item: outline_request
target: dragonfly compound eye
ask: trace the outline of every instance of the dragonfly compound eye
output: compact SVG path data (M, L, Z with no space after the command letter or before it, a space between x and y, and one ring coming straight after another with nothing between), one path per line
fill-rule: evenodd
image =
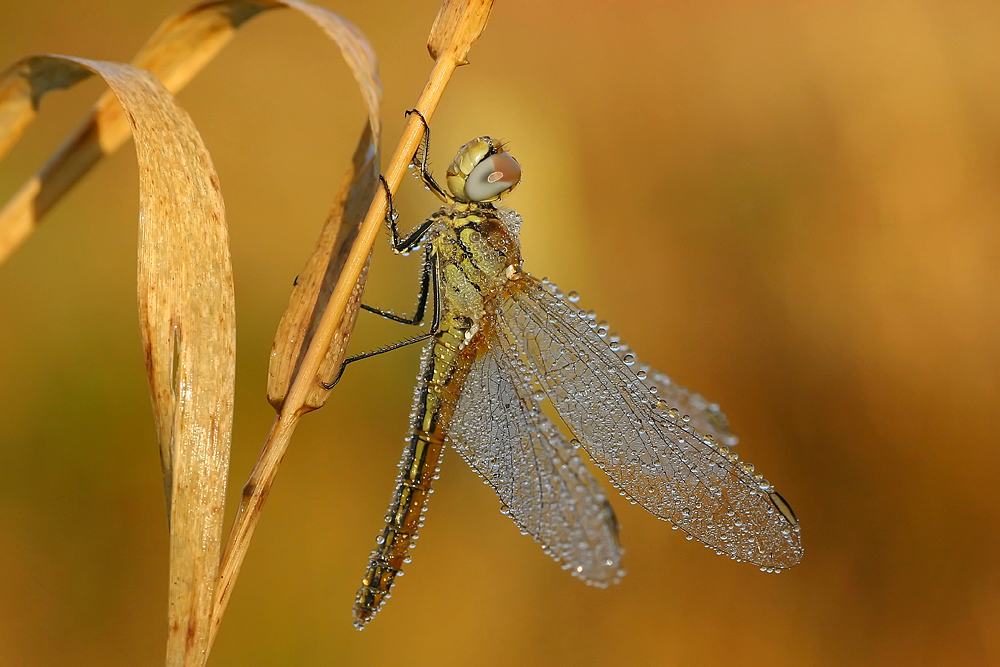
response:
M464 188L467 199L474 202L483 202L498 198L512 189L519 183L521 176L521 170L519 164L509 155L505 153L498 153L490 156L481 161L472 171L466 180Z

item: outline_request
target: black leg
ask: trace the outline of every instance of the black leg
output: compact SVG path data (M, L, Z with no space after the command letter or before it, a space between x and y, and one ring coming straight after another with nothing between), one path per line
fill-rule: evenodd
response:
M397 224L398 214L394 206L392 193L385 178L380 174L379 179L384 189L387 200L385 219L391 235L390 242L394 252L399 253L407 252L416 245L433 222L433 218L429 219L420 225L404 238L401 238ZM424 126L424 130L420 145L414 155L410 165L418 167L418 175L427 188L446 203L455 203L455 199L443 190L435 181L428 168L429 127L424 116L416 109L407 110L406 115L416 114Z
M434 292L434 308L431 326L431 331L409 339L372 351L346 358L340 368L337 375L331 383L319 382L324 389L330 390L339 382L347 365L353 362L372 357L429 339L437 333L440 327L441 315L439 292L439 286L436 274L436 261L433 257L428 260L425 270L425 276L433 276L434 280L431 284ZM426 297L422 300L426 305Z
M429 274L432 278L432 282L434 303L434 307L431 325L431 331L435 332L439 331L442 317L441 300L441 293L438 273L437 268L437 257L431 256L428 269Z
M339 370L337 375L331 383L320 382L321 386L327 390L332 389L340 380L347 365L356 361L369 358L413 344L424 341L433 336L433 333L424 333L419 336L389 345L379 349L354 356L346 358L343 362Z
M412 318L407 318L396 315L393 313L363 304L359 307L367 311L391 320L408 325L417 325L423 320L430 288L430 271L431 263L429 259L426 259L423 266L420 293L418 299L416 312Z
M419 226L405 238L400 238L398 227L396 221L398 217L392 201L392 196L391 191L384 177L380 173L379 178L385 192L387 199L387 207L385 216L385 220L391 235L390 243L395 253L407 252L414 246L418 244L424 234L433 222L433 218L427 220Z
M412 160L411 165L417 168L419 177L426 187L442 200L446 202L452 202L455 200L438 185L429 170L428 163L430 128L423 115L417 109L411 109L406 112L406 116L412 114L416 114L421 121L424 127L424 131L421 143Z

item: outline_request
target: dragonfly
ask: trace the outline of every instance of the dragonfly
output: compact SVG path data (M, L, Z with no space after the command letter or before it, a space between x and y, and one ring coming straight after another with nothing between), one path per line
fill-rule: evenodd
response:
M411 318L362 304L364 310L407 325L421 325L432 297L430 330L392 345L347 358L329 389L338 382L347 364L424 341L407 438L394 493L354 604L354 625L361 630L385 604L419 534L445 445L452 447L499 497L502 511L564 569L592 586L606 587L624 576L618 522L608 497L580 455L583 449L623 496L715 552L774 573L798 564L803 554L798 520L790 505L759 472L730 449L737 443L720 408L637 360L633 351L592 311L581 309L577 292L565 293L547 278L537 279L523 269L519 241L520 215L498 203L520 183L521 167L499 141L483 135L464 144L447 170L444 188L433 178L428 165L430 132L423 115L424 134L409 168L444 205L410 233L401 236L390 190L382 177L388 200L386 220L394 253L424 252L417 309ZM545 413L546 400L564 426L570 437Z

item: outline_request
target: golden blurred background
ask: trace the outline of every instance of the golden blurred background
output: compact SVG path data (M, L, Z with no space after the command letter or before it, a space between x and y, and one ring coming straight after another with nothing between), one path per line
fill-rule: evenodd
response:
M434 120L432 156L440 172L460 143L484 133L505 139L524 169L524 182L506 203L522 212L525 268L577 290L646 360L722 404L742 442L738 450L773 480L800 516L806 553L802 565L777 577L716 557L625 502L616 502L629 574L619 586L599 592L566 575L499 513L496 497L450 452L418 548L389 605L363 634L351 627L351 604L392 489L419 352L401 351L352 367L327 407L303 420L273 490L210 661L212 665L630 665L1000 665L1000 546L995 423L1000 405L1000 5L988 2L655 1L586 2L498 0L491 23L451 85ZM161 665L165 638L167 533L160 473L135 307L137 173L130 145L101 165L52 211L39 231L0 271L0 665ZM334 45L301 15L275 11L257 19L179 96L211 150L226 197L236 277L239 351L229 513L274 416L264 397L268 353L276 324L342 177L364 116L360 99ZM0 62L42 51L126 61L165 17L188 6L179 0L77 2L3 3ZM379 53L385 93L386 151L391 149L432 64L423 46L438 2L327 2L366 31ZM5 199L60 141L102 89L93 81L45 99L40 118L0 170L0 194ZM378 242L366 302L401 310L413 309L418 260L397 260ZM398 327L363 314L351 349L368 349L403 336ZM398 201L405 220L417 222L435 207L429 196L407 180Z

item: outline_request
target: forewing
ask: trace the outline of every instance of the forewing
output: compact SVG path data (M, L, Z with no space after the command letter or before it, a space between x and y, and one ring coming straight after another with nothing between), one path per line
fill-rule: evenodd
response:
M594 459L626 495L653 514L668 521L718 552L768 568L785 568L799 563L802 552L798 523L789 506L754 469L708 435L700 433L680 412L657 396L660 386L642 381L631 368L637 363L632 353L623 351L619 342L611 339L592 315L566 302L556 288L525 275L519 289L513 289L497 311L497 345L513 351L515 371L545 392L559 414Z
M656 396L669 406L675 408L680 414L689 416L689 424L703 435L710 435L723 446L732 447L738 444L738 437L729 430L728 421L717 403L712 403L698 393L678 384L665 374L636 363L635 370L638 378L642 380L647 387L657 389ZM622 343L621 356L629 353Z
M471 366L449 428L448 440L466 461L497 493L506 512L525 534L530 534L565 569L588 583L602 587L615 583L621 575L620 564L622 551L619 545L616 519L606 496L581 459L577 449L541 411L530 390L514 371L508 350L494 344L479 355Z

